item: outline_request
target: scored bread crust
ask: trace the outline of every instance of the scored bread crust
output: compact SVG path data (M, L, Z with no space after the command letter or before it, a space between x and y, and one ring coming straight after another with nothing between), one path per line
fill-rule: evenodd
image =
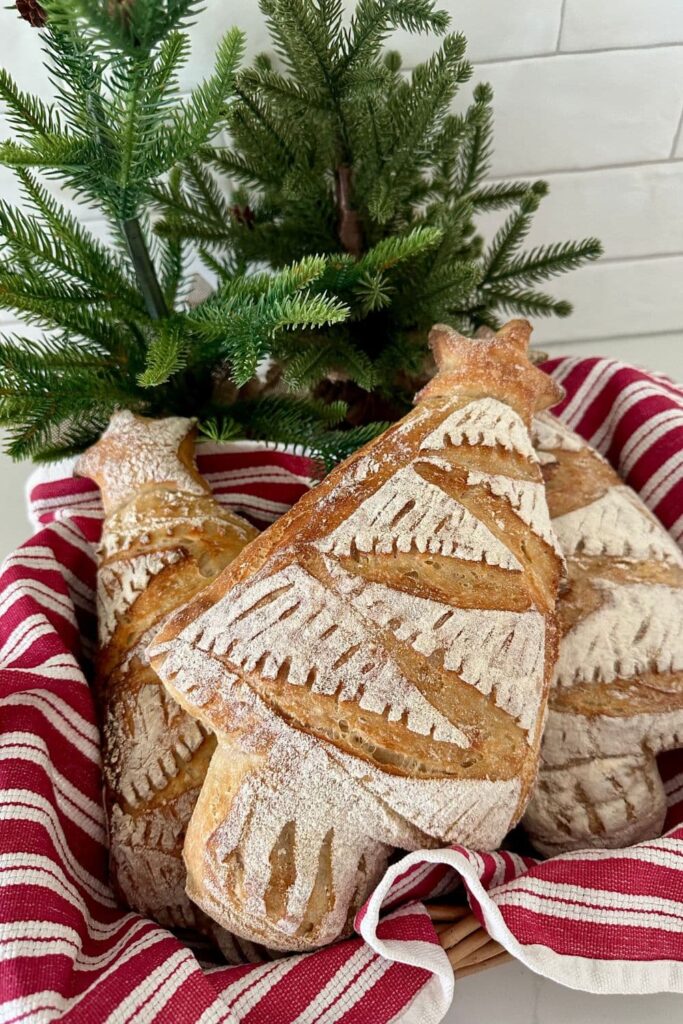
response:
M550 414L542 414L535 423L534 438L542 463L553 526L568 563L568 586L559 599L560 647L543 743L539 780L523 821L537 850L550 855L586 847L622 847L660 835L666 810L665 791L655 760L657 753L683 745L683 553L639 498L591 446Z
M533 413L560 398L554 383L527 361L529 324L515 320L490 342L469 342L447 327L434 328L430 338L439 370L410 414L336 469L161 629L149 651L152 664L180 705L216 732L218 746L187 832L185 847L189 894L208 914L235 933L279 950L308 950L348 933L356 911L382 875L393 848L414 849L456 841L493 849L521 815L535 774L547 693L556 651L555 604L562 563L550 526L539 464L527 433Z
M194 421L177 417L156 421L123 412L115 414L100 441L79 458L77 474L93 478L100 486L106 516L97 555L98 652L96 657L95 690L102 730L102 760L110 851L110 876L115 891L127 905L167 927L213 929L186 896L182 850L186 829L216 744L210 729L184 712L168 694L149 664L145 646L169 615L208 584L258 532L246 522L218 504L194 466ZM232 943L216 929L216 936L230 953Z

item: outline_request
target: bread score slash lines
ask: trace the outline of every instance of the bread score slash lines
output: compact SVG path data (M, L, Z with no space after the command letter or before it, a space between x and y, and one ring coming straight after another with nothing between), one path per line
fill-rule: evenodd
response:
M407 553L413 550L481 562L519 572L523 567L506 545L491 532L486 525L440 488L420 476L412 464L395 473L327 536L315 544L320 551L338 556L348 556L356 550L363 553L390 554L395 551Z
M102 722L102 755L109 842L110 872L113 884L130 908L170 926L196 926L220 940L220 931L201 917L187 899L182 851L184 833L215 741L203 724L179 708L150 667L145 648L162 623L190 594L198 592L256 533L246 522L219 507L192 461L191 419L149 420L126 411L115 414L101 439L80 458L76 470L99 483L105 516L98 550L97 601L100 651L96 663L94 688Z
M176 693L204 706L230 689L234 725L244 718L246 729L240 742L244 752L261 752L267 734L268 766L278 777L284 772L281 785L270 776L266 766L252 774L252 790L235 804L220 831L219 844L220 858L240 845L241 836L249 834L258 846L260 856L247 862L260 879L260 864L265 863L288 819L285 813L281 819L260 813L250 804L277 789L287 810L286 789L291 783L302 797L312 786L316 794L302 802L294 854L300 871L299 842L324 825L320 840L332 829L332 856L338 849L347 861L354 861L349 853L373 821L379 842L411 850L456 838L467 845L476 836L485 849L494 846L520 796L521 780L459 779L455 787L451 779L409 777L388 773L368 762L285 724L237 674L226 674L209 653L184 643L167 652L162 671ZM311 754L315 750L316 775L304 774L301 770ZM332 789L344 793L341 802L327 800ZM363 808L362 813L351 821L348 808ZM256 888L264 893L262 878ZM300 770L291 768L296 760ZM311 877L301 883L310 885Z
M595 577L591 584L604 595L601 605L576 624L561 645L556 670L556 683L561 686L584 682L612 682L617 679L629 679L641 673L652 671L663 673L683 671L683 589L654 583L618 583Z
M508 831L511 813L519 804L522 787L519 777L504 779L479 778L475 779L461 778L456 780L436 778L415 778L390 774L327 743L327 753L368 791L404 820L407 829L410 824L427 836L435 837L430 841L423 837L423 846L433 846L455 841L483 849L494 849L500 842L500 835ZM404 840L403 849L412 849Z
M448 415L423 441L420 446L421 451L437 450L467 444L471 446L501 447L509 451L514 451L535 463L538 461L526 427L520 416L506 404L494 398L487 397L471 401Z
M660 560L681 565L681 552L671 537L637 500L630 488L625 486L613 486L602 496L589 504L559 516L553 521L553 527L566 557L577 555L603 556L644 561L648 559Z
M632 715L597 715L588 717L569 711L551 710L546 728L547 743L544 752L543 766L560 770L567 765L569 749L572 760L587 760L619 757L644 752L647 757L655 758L651 751L673 749L683 744L683 715L664 710L660 711L649 711Z
M228 520L234 529L235 536L246 544L252 536L238 516L217 506L213 515L211 507L216 502L208 495L200 496L166 490L163 496L163 507L159 509L142 508L135 502L130 502L107 518L107 531L103 534L98 553L101 558L116 556L125 558L127 549L139 542L142 537L158 534L161 538L185 533L224 529Z
M294 937L302 923L321 869L321 850L335 887L354 893L366 872L375 884L383 869L391 845L419 846L426 838L357 785L341 767L328 757L325 747L305 734L280 725L263 764L249 771L241 783L228 815L216 830L215 854L220 864L229 864L233 852L237 858L236 873L244 863L245 912L258 918L267 913L266 900L273 892L273 851L286 848L293 859L292 880L279 911L277 929ZM343 929L348 909L344 901L332 901L325 914L325 927L333 934ZM359 867L359 837L366 837L368 827L377 838L360 843L366 863ZM210 768L205 789L200 797L199 808L210 791L213 773ZM213 894L220 905L222 895L220 876ZM196 819L189 827L190 840Z
M119 752L119 758L106 768L107 774L116 785L129 807L133 808L152 797L154 792L162 792L192 758L207 737L207 730L202 724L181 711L157 681L141 685L134 697L125 701L127 713L125 730L116 716L109 714L105 724L109 744Z
M384 715L390 721L403 721L408 730L467 748L467 737L430 704L419 689L365 640L366 628L350 606L295 563L272 575L240 584L183 633L183 639L247 672L258 670L265 679L286 675L289 682ZM346 573L328 556L326 566L343 594L353 593L355 609L381 626L390 624L398 640L408 640L413 649L426 656L441 651L444 667L478 690L512 717L530 738L543 693L545 622L539 611L507 612L494 609L461 609L426 598L420 598ZM341 558L359 552L381 555L414 550L477 561L519 572L523 568L510 549L467 509L436 485L424 479L411 464L396 472L314 547ZM541 483L470 471L467 483L472 486L482 484L507 501L524 523L556 550ZM525 427L516 413L498 401L484 399L473 401L447 419L452 421L446 433L453 438L453 415L464 429L470 416L476 425L462 434L464 441L483 436L496 445L505 430L513 431L515 451L532 452L516 434ZM365 461L357 482L366 480ZM439 436L439 427L429 437Z
M293 685L306 686L313 693L336 697L339 701L355 701L364 709L383 715L390 721L404 721L407 728L413 732L464 747L469 745L467 737L434 708L414 685L367 638L367 630L344 597L329 591L299 565L293 564L269 576L253 578L237 586L181 634L182 640L218 657L225 656L233 666L247 672L258 670L264 679L273 679L285 672L287 681Z
M492 695L497 706L503 709L528 733L536 719L544 688L544 656L545 618L536 611L517 612L494 609L463 609L434 600L420 597L376 583L371 583L327 560L327 567L342 592L352 599L356 608L378 625L390 629L399 641L406 642L417 652L428 657L438 651L442 655L444 668L454 673L485 695Z
M106 645L112 637L118 624L140 595L163 569L186 558L184 552L178 548L152 551L102 566L98 573L97 605L98 617L98 641L101 647Z
M551 523L546 500L544 483L514 478L498 474L491 474L470 470L467 479L468 486L485 486L493 496L506 498L517 515L527 525L557 553L561 555L561 549Z

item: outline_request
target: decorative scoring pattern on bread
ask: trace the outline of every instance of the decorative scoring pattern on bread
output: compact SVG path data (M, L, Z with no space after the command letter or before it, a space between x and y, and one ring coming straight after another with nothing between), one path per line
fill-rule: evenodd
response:
M556 672L556 686L567 687L577 683L610 683L617 679L628 679L648 673L677 673L683 671L683 588L648 582L634 583L595 577L591 580L599 605L578 621L571 631L571 642L561 643Z
M177 706L149 665L145 646L170 614L210 582L256 533L247 523L219 507L194 467L192 421L179 418L153 421L125 412L116 414L101 440L80 459L77 471L99 482L106 514L98 554L97 592L99 645L96 667L96 692L102 726L102 748L112 884L125 904L169 927L199 927L231 945L187 898L182 853L185 832L216 742L208 727Z
M461 680L492 696L496 705L504 709L528 733L536 719L544 689L544 619L534 611L514 612L506 610L461 608L393 589L377 583L367 583L359 575L345 573L338 567L332 573L342 595L351 600L364 616L393 633L396 638L427 658L436 656L446 670L457 674ZM471 745L461 732L462 745ZM434 730L434 739L446 739ZM408 718L408 728L413 728Z
M534 434L545 477L552 522L568 563L569 582L559 601L561 639L537 785L524 822L538 850L550 854L588 846L621 847L660 835L666 807L663 785L656 767L655 755L683 744L683 554L652 514L591 446L554 418L545 413L535 421Z
M680 550L670 536L646 509L630 487L615 485L603 495L586 506L578 508L557 517L552 524L565 557L580 555L602 556L640 561L652 560L680 564Z
M447 416L424 440L420 446L423 451L443 449L462 445L494 447L499 446L506 450L514 451L530 461L538 461L524 422L515 410L504 402L492 397L484 397L467 403Z
M507 547L488 528L463 506L438 487L421 477L418 464L400 470L371 495L329 534L316 543L319 550L339 556L358 552L389 555L397 551L408 553L413 550L498 565L506 569L521 570L521 565Z
M493 496L506 498L521 520L559 553L560 549L556 535L551 524L547 504L544 485L538 481L513 479L497 474L491 474L472 470L468 473L467 482L469 486L482 486L487 488Z
M529 325L515 321L491 342L472 343L446 328L435 329L432 341L440 372L422 394L414 412L336 470L243 553L230 568L163 628L149 650L153 665L179 703L216 732L218 745L188 830L185 851L191 897L224 927L274 949L311 949L349 932L354 913L382 872L392 848L414 849L456 840L483 848L495 847L522 812L535 772L548 688L556 649L554 607L562 567L544 508L541 471L527 431L534 411L559 397L551 381L526 359Z
M160 573L162 569L184 558L182 550L169 549L160 551L153 551L101 566L98 575L97 598L98 641L101 648L108 643L115 631L118 623L142 592L146 590L152 579Z

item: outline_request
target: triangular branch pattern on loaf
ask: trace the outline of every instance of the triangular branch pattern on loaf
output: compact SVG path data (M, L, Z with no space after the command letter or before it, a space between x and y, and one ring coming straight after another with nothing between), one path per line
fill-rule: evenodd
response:
M324 587L299 565L291 565L270 576L254 578L235 588L226 600L218 603L194 626L189 626L182 637L186 643L227 659L230 664L246 672L258 670L263 679L274 679L284 673L289 684L307 687L311 692L335 697L338 701L355 701L362 708L387 717L389 721L404 721L410 731L461 746L469 746L466 736L443 717L379 650L367 639L367 632L347 601Z
M627 679L649 671L664 673L683 671L683 589L648 583L619 583L597 578L592 582L602 595L602 602L598 609L580 620L572 630L571 643L562 643L556 669L557 685L568 686L577 682L611 682L617 679Z
M427 435L420 446L421 451L432 451L463 445L493 447L499 446L508 451L513 451L535 463L537 458L526 427L520 416L509 406L495 398L481 398L467 403L450 414L432 431Z
M546 734L548 741L547 758L544 753L543 768L548 767L558 770L556 777L559 781L559 771L571 763L605 757L615 758L632 755L633 751L647 753L654 757L654 751L677 749L683 745L683 715L680 706L672 713L671 709L655 710L634 714L585 716L571 711L554 710L549 714ZM571 756L567 756L567 749L571 750ZM639 827L636 820L634 827Z
M550 521L543 482L516 479L498 474L490 474L472 470L468 472L467 482L469 486L485 486L493 496L506 498L520 519L559 554L561 554L559 544Z
M505 545L479 520L460 504L435 485L423 479L411 465L401 469L361 504L330 535L317 542L319 550L339 556L350 555L354 550L365 553L390 554L394 551L429 553L476 561L516 571L522 570L521 564Z
M98 639L100 646L106 645L112 637L119 622L138 597L149 585L153 578L165 568L181 560L184 556L180 549L171 549L150 552L101 566L98 575L97 601L98 621Z
M508 779L461 779L454 781L435 778L414 778L392 775L347 754L328 744L328 753L353 778L359 780L367 791L373 794L397 815L404 823L422 831L422 846L430 847L447 842L460 842L467 846L491 849L500 843L499 835L509 832L510 808L519 804L522 784L519 777ZM408 830L401 848L414 849Z
M680 550L672 539L636 500L630 488L623 486L613 486L601 497L590 504L559 516L554 521L553 526L566 557L577 555L602 556L640 560L652 559L678 563L680 556Z
M191 759L207 737L207 728L180 710L158 681L143 685L126 699L128 713L124 729L117 717L110 715L106 723L108 741L119 755L114 774L117 788L130 808L134 808L157 793L161 793Z
M228 520L233 524L235 535L241 538L245 545L254 535L247 524L236 515L220 507L211 495L200 496L181 491L165 489L163 503L151 503L129 502L118 509L108 518L106 530L102 537L100 554L104 559L113 555L127 557L128 550L144 536L152 534L162 537L186 536L193 531L220 534Z
M438 652L447 671L451 671L486 695L491 694L497 706L502 708L526 730L530 729L537 716L544 689L544 617L535 611L517 612L477 609L463 609L366 581L328 563L330 570L342 593L353 599L353 604L375 623L391 630L398 640L408 643L419 654L430 656Z

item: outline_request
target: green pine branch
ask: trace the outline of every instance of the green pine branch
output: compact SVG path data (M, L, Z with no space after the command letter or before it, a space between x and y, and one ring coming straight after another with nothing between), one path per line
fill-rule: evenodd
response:
M48 21L39 34L56 94L54 104L20 90L6 72L0 71L0 99L12 134L0 143L0 163L15 171L22 191L22 207L0 201L0 305L46 332L39 344L6 338L0 347L0 419L10 430L9 449L17 456L47 457L76 449L92 441L113 409L124 406L153 415L196 414L212 436L248 436L301 444L329 464L371 436L383 418L401 414L427 370L427 335L433 321L449 321L468 333L508 315L568 315L569 304L538 289L543 283L598 257L601 248L594 238L524 248L545 184L489 181L493 141L492 90L480 82L465 108L457 97L472 75L461 34L448 32L450 18L431 0L359 0L347 21L342 0L259 0L278 64L262 55L240 70L244 41L234 29L218 42L215 65L186 99L180 95L179 77L188 55L187 26L199 13L196 0L44 0ZM436 34L434 54L407 74L386 46L395 30ZM210 299L189 309L189 265L198 254L218 283ZM506 219L488 245L477 226L479 214L501 209ZM74 199L106 225L107 242L97 240L71 204ZM58 182L71 199L56 199L45 179ZM230 143L222 147L215 139L224 128Z
M503 315L567 315L568 303L536 290L536 286L598 257L601 249L595 239L524 249L536 210L548 188L543 182L489 182L493 144L493 92L485 82L475 85L470 105L454 114L453 103L472 73L462 35L449 29L449 17L429 0L359 0L346 25L339 0L259 0L279 66L262 56L236 75L236 98L228 113L229 145L208 147L183 171L182 196L159 196L162 234L198 245L210 270L229 281L237 268L282 268L290 260L323 253L329 263L313 288L350 308L350 320L312 332L299 330L270 347L283 386L328 396L348 390L350 384L396 400L397 409L425 371L427 334L433 321L445 320L472 334L482 324L499 324ZM408 74L402 71L400 56L384 49L397 29L440 35L432 56ZM506 212L506 220L488 245L477 228L477 216L494 209Z
M190 159L222 124L225 110L225 97L232 91L236 68L243 55L243 36L236 28L227 33L220 42L217 50L215 68L213 74L192 91L188 99L173 110L162 125L156 145L156 162L149 168L145 168L147 177L156 177L167 171L175 164Z
M278 395L232 404L227 415L214 415L200 422L200 432L213 440L228 440L239 437L297 446L320 463L322 471L327 472L337 463L374 438L387 427L388 423L376 422L349 429L344 424L347 408L343 402L325 403L308 397L293 395Z
M57 89L53 106L18 89L7 73L0 71L0 94L14 135L0 143L0 161L16 172L24 205L0 201L0 305L45 331L40 341L6 337L0 345L0 422L6 427L8 451L16 457L49 458L77 450L94 440L115 408L126 407L152 415L211 413L216 390L251 382L259 363L288 338L341 323L349 313L345 303L318 284L326 269L325 258L309 256L277 273L236 273L234 260L220 258L221 269L233 265L208 303L187 309L189 243L180 230L162 230L157 238L149 227L161 203L174 229L202 209L206 226L231 221L231 208L199 154L206 150L228 113L244 40L234 29L219 43L214 69L186 100L179 97L178 76L190 49L184 29L197 7L187 0L135 0L135 4L113 4L106 0L44 0L48 24L40 31L46 60ZM105 220L110 241L102 243L43 182L47 175ZM223 223L218 234L223 243L232 231Z
M600 242L596 239L587 239L580 243L566 242L537 247L524 253L518 257L506 260L504 266L500 267L495 274L489 275L492 281L505 287L517 283L539 283L552 277L580 267L586 262L597 258L601 252Z

